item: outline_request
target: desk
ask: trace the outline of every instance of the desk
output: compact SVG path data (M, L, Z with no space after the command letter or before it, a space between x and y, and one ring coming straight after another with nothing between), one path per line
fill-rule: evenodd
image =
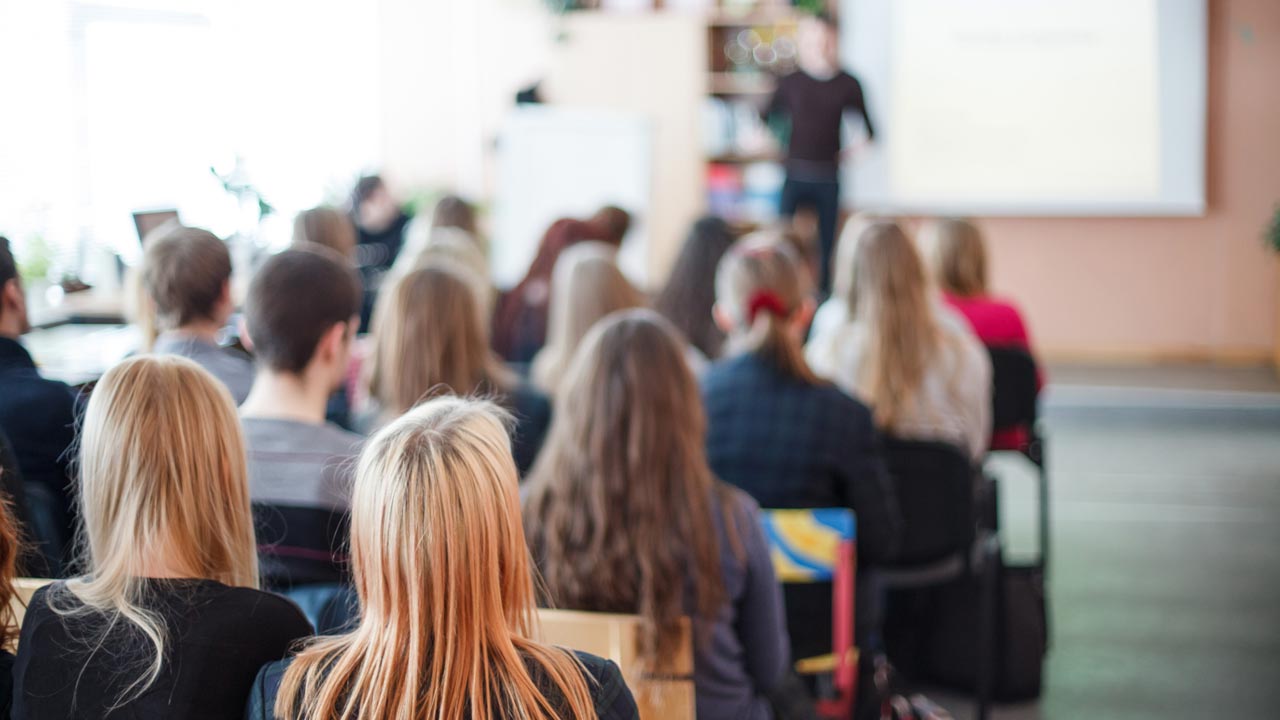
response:
M97 380L108 369L141 347L141 333L136 327L123 325L81 324L69 323L31 331L19 339L30 353L44 377L61 381L74 386Z

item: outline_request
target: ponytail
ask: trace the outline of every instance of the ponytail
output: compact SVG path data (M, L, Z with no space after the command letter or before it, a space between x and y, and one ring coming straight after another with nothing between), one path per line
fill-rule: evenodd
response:
M822 383L806 362L800 340L791 333L789 323L807 299L808 282L790 246L772 236L758 233L743 239L726 254L717 272L717 302L733 316L737 327L730 333L728 344L730 354L750 353L757 356L784 374L809 384Z

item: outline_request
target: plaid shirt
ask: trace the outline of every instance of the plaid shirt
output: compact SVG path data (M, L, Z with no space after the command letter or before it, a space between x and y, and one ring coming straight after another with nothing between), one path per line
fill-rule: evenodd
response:
M866 407L832 385L812 385L784 375L753 354L745 354L716 362L702 376L702 392L708 420L707 457L716 476L748 492L763 508L851 507L857 515L859 557L870 562L890 560L900 541L901 524L896 499L884 465L870 412Z

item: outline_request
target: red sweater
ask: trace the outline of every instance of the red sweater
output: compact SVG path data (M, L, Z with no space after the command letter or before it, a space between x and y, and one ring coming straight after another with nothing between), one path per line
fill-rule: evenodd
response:
M1020 313L1012 303L985 295L980 296L962 297L944 293L947 303L966 318L978 339L987 347L1011 347L1031 351L1029 335ZM1027 428L995 428L992 435L991 448L995 450L1014 450L1022 448L1027 441ZM1040 376L1040 386L1043 386L1044 379L1042 370Z

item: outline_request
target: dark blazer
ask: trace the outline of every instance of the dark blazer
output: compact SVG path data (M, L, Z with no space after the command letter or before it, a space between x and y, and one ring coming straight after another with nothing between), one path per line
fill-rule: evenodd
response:
M515 388L506 395L505 403L514 416L516 421L512 438L512 448L517 467L522 478L530 470L543 444L551 423L552 413L552 405L548 397L522 380Z
M872 563L892 560L900 543L901 520L893 488L885 468L871 414L866 407L831 384L812 385L786 375L755 355L745 354L715 362L702 375L702 393L707 415L707 458L716 476L748 492L764 508L850 507L857 514L857 541L860 561Z
M599 720L638 720L638 710L631 692L625 683L618 667L611 661L589 654L575 651L576 656L586 670L588 685ZM259 672L252 688L245 714L246 720L274 720L273 710L283 675L292 660L287 659L266 664ZM546 687L545 681L540 681L539 671L531 666L534 679L541 687ZM548 697L555 705L557 700Z
M0 429L10 440L25 482L44 486L58 501L60 507L56 509L65 520L68 538L74 527L74 519L71 513L71 449L75 436L76 398L73 390L63 383L41 377L30 355L23 346L13 339L0 337Z

